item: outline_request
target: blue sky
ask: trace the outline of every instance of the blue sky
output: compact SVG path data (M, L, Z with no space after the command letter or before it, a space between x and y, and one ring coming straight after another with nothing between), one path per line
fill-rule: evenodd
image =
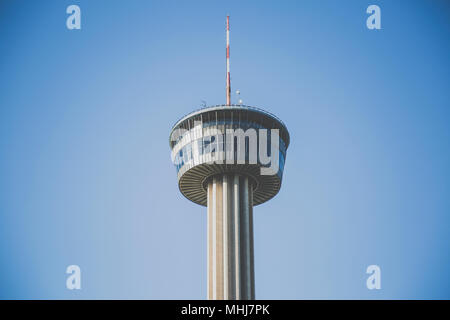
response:
M255 249L256 297L260 299L415 299L450 298L450 142L450 61L450 7L447 1L50 1L0 0L0 299L96 299L100 298L149 299L205 299L206 293L206 210L186 200L178 191L175 170L170 160L168 136L175 121L201 105L203 99L210 105L225 103L225 16L231 15L231 62L232 90L240 89L244 103L271 111L285 122L291 134L282 189L273 200L255 208ZM66 290L66 266L73 264L81 266L82 290ZM66 7L72 4L80 5L82 15L81 30L66 29ZM380 265L382 290L366 289L366 267L372 264ZM366 29L366 8L372 3L381 7L381 30Z

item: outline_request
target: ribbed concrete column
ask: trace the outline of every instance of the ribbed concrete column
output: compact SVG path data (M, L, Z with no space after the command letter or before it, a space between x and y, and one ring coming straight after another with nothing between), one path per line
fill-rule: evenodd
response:
M253 241L253 197L251 183L247 177L232 174L213 178L208 184L208 216L207 220L208 242L207 248L208 290L208 299L227 299L231 300L238 299L254 299L254 264Z

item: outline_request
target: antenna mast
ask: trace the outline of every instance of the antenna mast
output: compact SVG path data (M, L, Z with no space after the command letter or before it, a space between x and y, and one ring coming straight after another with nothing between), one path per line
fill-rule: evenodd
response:
M227 16L226 33L226 39L227 43L226 50L226 65L227 73L226 92L226 103L229 107L231 103L231 94L230 75L230 57L229 30L230 30L229 23L229 16Z

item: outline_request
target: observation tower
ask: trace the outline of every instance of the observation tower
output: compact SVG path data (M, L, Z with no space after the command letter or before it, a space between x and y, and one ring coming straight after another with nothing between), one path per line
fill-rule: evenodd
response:
M226 55L226 104L207 107L195 111L181 118L172 128L169 139L172 159L176 167L179 190L187 198L195 203L207 207L207 299L251 300L255 297L253 226L253 207L272 199L280 191L287 149L290 141L288 130L283 122L274 115L259 108L237 104L231 104L229 26L229 16L227 16L226 33L227 44Z

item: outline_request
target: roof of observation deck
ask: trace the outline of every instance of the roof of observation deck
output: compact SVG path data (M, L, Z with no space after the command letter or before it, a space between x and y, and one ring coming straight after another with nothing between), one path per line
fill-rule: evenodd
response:
M217 105L215 106L211 106L198 109L186 115L177 121L172 128L171 132L178 127L193 117L198 115L216 111L231 111L246 112L250 118L249 120L252 120L256 122L261 122L264 118L265 122L270 119L274 123L278 124L277 126L281 131L280 137L284 140L287 148L290 141L289 133L286 126L281 119L280 119L273 114L262 109L256 107L241 105ZM169 141L170 143L170 136Z

